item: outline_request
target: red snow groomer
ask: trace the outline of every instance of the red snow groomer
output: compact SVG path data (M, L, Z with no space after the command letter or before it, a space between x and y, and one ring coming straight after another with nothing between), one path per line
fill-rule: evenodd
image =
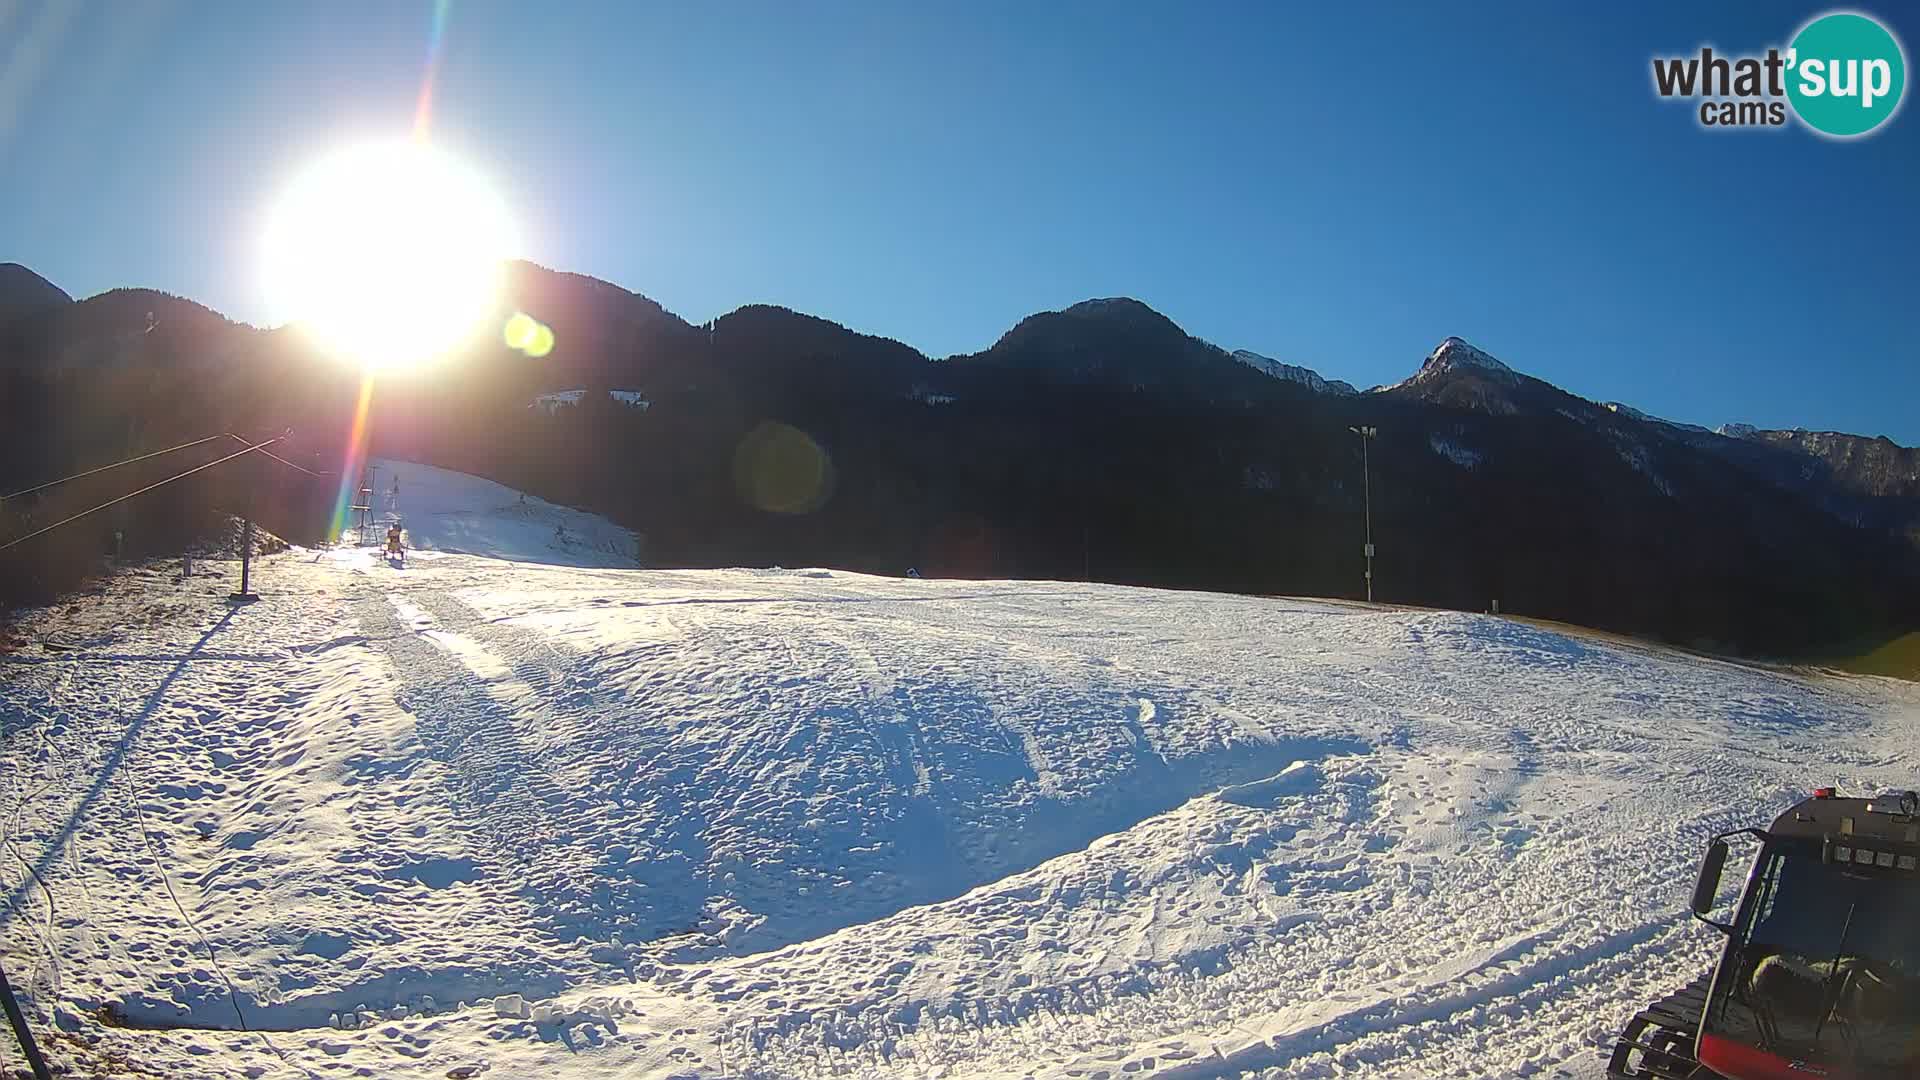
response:
M1691 897L1692 913L1727 937L1720 962L1700 979L1632 1017L1617 1043L1608 1065L1608 1077L1760 1080L1920 1080L1920 795L1908 791L1871 799L1842 797L1825 787L1785 812L1767 830L1741 829L1712 838ZM1730 923L1711 918L1730 839L1743 836L1759 841L1759 850Z

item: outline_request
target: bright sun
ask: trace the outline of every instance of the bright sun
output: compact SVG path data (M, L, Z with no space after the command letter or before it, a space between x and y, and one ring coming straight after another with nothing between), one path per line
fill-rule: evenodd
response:
M325 348L372 371L410 367L440 357L474 333L498 307L504 260L513 254L514 236L504 204L478 174L430 145L402 140L359 145L324 157L299 174L276 207L265 234L265 268L269 299L279 317L302 326Z

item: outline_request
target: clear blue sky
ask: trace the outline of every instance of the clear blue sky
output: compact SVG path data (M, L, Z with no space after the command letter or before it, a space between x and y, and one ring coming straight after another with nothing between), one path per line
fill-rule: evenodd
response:
M1878 136L1843 144L1798 129L1714 134L1651 92L1650 56L1783 45L1820 4L1390 5L962 3L579 4L452 0L435 94L435 136L485 169L516 209L529 259L614 280L698 321L751 301L785 304L942 354L983 348L1023 315L1092 296L1135 295L1216 344L1252 349L1363 385L1403 378L1444 335L1459 334L1525 370L1595 399L1620 399L1680 420L1844 429L1920 444L1920 115L1910 103ZM406 131L432 39L432 4L214 2L210 0L26 0L0 6L0 260L23 261L78 296L135 283L188 295L248 321L265 321L253 245L275 188L298 163L349 137ZM1914 52L1920 17L1886 4L1875 9Z

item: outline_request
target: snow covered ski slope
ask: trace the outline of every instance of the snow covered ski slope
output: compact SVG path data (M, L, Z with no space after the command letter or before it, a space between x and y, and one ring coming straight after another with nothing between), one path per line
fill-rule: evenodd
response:
M1107 1077L1600 1075L1600 1047L1636 1007L1698 974L1716 941L1681 915L1703 837L1771 815L1811 786L1915 787L1920 691L1892 680L1804 676L1573 637L1493 617L1062 583L897 580L818 570L657 571L505 561L539 555L512 493L413 465L402 477L402 512L419 548L402 570L357 549L286 553L255 566L259 604L225 607L230 581L138 572L35 622L65 648L0 656L0 946L54 1058L82 1074L206 1077ZM422 544L430 506L462 532L454 554Z
M531 497L481 477L409 462L378 458L373 462L375 490L373 506L382 534L388 521L400 523L408 549L481 555L507 560L580 567L636 567L640 544L633 533L598 516Z

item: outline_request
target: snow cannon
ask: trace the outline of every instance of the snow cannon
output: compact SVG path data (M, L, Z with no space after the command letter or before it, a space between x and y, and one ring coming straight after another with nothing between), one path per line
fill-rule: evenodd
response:
M1865 1080L1869 1078L1920 1077L1920 794L1908 790L1872 798L1844 798L1833 788L1821 788L1779 816L1770 827L1734 830L1711 838L1692 892L1691 914L1726 938L1718 963L1704 975L1630 1019L1611 1054L1606 1075L1622 1080L1645 1077L1742 1080ZM1715 918L1721 876L1735 842L1755 846L1751 870L1727 922Z

